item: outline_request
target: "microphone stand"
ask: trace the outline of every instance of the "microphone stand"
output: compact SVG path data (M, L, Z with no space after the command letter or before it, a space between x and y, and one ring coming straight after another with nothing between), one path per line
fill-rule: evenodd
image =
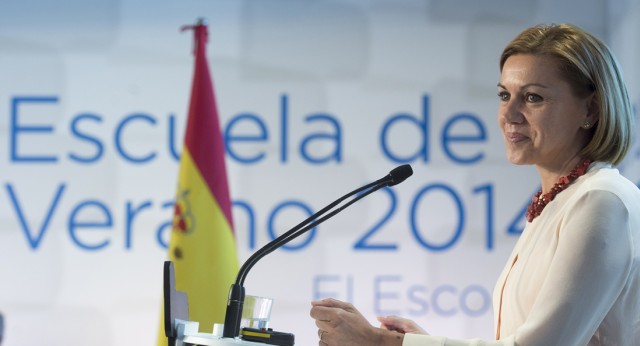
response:
M394 169L386 176L373 182L359 188L339 198L319 211L309 217L285 233L268 243L257 251L242 265L236 278L235 283L231 285L225 317L223 336L225 338L234 338L240 335L240 326L245 295L244 283L247 274L252 267L263 257L322 223L348 207L359 200L380 189L387 186L393 186L403 181L413 173L410 165L402 165ZM342 202L358 193L358 195L347 202L343 205L336 208ZM322 216L335 207L336 209L324 216Z

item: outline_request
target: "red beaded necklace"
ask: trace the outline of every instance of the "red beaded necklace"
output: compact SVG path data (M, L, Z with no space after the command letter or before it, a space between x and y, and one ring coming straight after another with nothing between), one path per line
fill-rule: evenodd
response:
M588 159L586 159L579 164L566 176L562 176L554 185L549 192L542 196L542 190L538 191L532 199L531 204L527 207L526 218L528 222L532 222L535 218L541 214L546 205L554 199L556 195L565 189L574 181L579 177L585 174L592 161Z

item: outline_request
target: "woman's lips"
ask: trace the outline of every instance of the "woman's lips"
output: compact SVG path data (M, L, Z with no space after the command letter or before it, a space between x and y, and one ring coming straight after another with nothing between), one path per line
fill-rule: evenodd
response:
M530 138L528 137L523 134L515 132L507 132L505 136L507 140L508 141L514 143L520 142L526 140Z

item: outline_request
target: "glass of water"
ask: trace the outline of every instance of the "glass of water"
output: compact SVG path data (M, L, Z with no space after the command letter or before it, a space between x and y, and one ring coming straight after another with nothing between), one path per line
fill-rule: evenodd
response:
M241 328L246 327L260 329L267 329L269 324L270 316L273 300L269 298L247 295L245 297L243 308L241 324Z

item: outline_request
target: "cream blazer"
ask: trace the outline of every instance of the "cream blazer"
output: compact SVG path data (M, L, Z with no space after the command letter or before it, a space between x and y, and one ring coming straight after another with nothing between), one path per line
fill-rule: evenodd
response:
M593 163L586 173L549 203L540 215L525 227L494 288L493 301L496 340L455 340L442 337L411 334L405 335L403 346L531 345L591 346L595 345L628 346L640 344L640 189L609 166L602 163Z

